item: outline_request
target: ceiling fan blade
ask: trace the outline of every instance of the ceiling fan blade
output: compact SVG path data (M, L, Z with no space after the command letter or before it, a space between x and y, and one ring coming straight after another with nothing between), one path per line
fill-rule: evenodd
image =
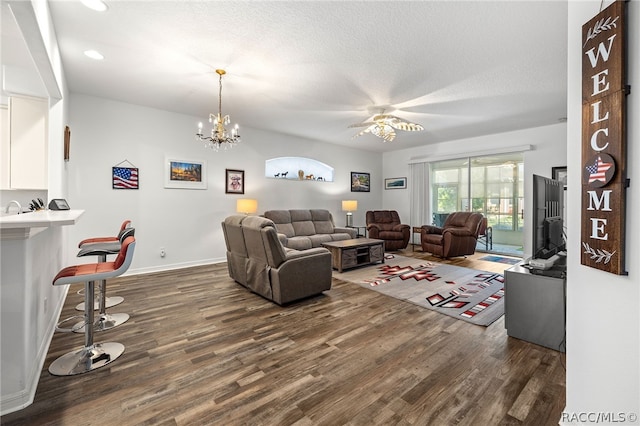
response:
M347 127L349 128L362 127L374 125L377 123L371 122L361 122L363 123L352 124Z
M366 129L363 130L352 137L352 139L355 139L357 137L362 136L362 135L371 131L371 126Z
M420 125L415 123L405 122L397 122L395 123L390 123L391 126L399 130L408 131L420 131L424 130L423 126Z

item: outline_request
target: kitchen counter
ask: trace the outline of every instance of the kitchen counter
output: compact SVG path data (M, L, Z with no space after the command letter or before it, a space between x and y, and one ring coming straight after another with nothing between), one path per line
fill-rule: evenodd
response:
M0 216L0 239L5 239L28 238L43 230L38 228L47 228L55 226L74 225L84 212L84 210L63 210L59 211L49 210L42 210L26 213Z
M67 252L74 245L66 243L65 226L75 225L85 210L43 211L0 216L0 375L2 382L0 389L0 415L22 408L32 403L47 353L69 286L53 286L52 281L60 269L66 266Z

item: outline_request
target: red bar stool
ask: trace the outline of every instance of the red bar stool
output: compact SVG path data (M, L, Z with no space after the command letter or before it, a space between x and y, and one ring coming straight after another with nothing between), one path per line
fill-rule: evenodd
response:
M107 255L119 254L122 244L127 237L133 237L136 229L128 227L120 233L121 241L111 242L101 242L89 243L82 245L82 248L77 255L78 257L91 256L98 256L98 262L103 263L107 261ZM94 322L94 331L105 331L122 324L129 319L129 315L125 313L121 313L111 314L106 312L107 305L106 288L106 279L100 280L100 287L98 296L99 312L99 316L98 320ZM82 321L74 326L72 330L77 333L84 332L85 323ZM84 302L80 304L84 308Z
M49 371L52 375L63 376L80 374L94 370L108 364L118 358L124 351L124 345L115 342L99 343L93 344L94 327L85 326L94 322L94 313L90 303L85 303L84 320L85 345L80 349L66 354L56 359L49 367ZM70 266L63 269L57 274L53 281L53 285L62 285L85 282L85 302L94 300L95 281L119 276L126 272L132 261L136 243L134 237L128 237L124 241L116 259L112 262L102 262Z
M116 254L119 252L121 243L126 237L135 235L135 229L130 226L131 220L125 220L121 225L120 230L117 236L101 237L95 237L82 240L78 245L81 250L77 256L80 257L91 255L98 255L100 262L106 262L106 256L110 254ZM123 297L117 296L106 297L106 281L101 281L100 290L98 300L94 300L94 310L102 310L118 305L124 301ZM88 248L96 244L103 244L101 252L92 254ZM76 306L76 310L85 311L84 301ZM82 295L82 289L77 293ZM105 307L101 307L104 301Z
M85 244L96 243L100 243L117 242L121 239L117 236L110 236L106 237L94 237L82 240L78 245L79 249ZM124 231L127 228L131 227L131 220L125 220L121 225L118 235Z

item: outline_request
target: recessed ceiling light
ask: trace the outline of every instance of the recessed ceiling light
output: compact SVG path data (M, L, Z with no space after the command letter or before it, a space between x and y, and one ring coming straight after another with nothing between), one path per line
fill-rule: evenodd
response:
M81 0L82 4L91 9L96 11L103 12L107 10L108 6L103 1L99 0Z
M104 56L98 52L94 50L87 50L83 53L88 57L95 60L103 60L104 58Z

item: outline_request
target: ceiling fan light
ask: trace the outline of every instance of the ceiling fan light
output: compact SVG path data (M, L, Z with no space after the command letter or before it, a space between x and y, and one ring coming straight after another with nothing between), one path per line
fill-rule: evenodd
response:
M365 133L371 133L387 142L394 141L396 134L395 130L410 131L420 131L425 129L421 125L414 123L405 121L398 117L380 112L373 117L370 121L351 125L348 127L360 127L367 126L366 129L354 136L354 138Z

